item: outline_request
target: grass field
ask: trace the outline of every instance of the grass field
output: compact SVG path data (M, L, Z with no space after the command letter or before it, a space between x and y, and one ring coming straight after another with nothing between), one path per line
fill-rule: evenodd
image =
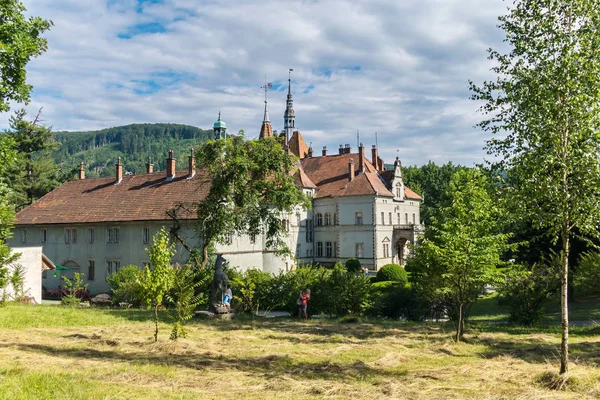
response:
M189 325L190 336L175 343L168 340L170 326L162 322L158 344L152 341L153 329L150 312L141 311L63 308L59 306L8 306L0 309L0 399L265 399L342 398L365 399L394 398L427 399L594 399L600 398L600 327L574 328L571 339L572 362L571 383L562 391L547 389L544 383L546 374L556 372L559 337L558 328L524 329L490 325L470 325L466 343L456 343L451 340L452 327L448 325L371 322L342 323L338 321L316 320L305 322L290 319L268 320L241 320L230 322L194 321Z

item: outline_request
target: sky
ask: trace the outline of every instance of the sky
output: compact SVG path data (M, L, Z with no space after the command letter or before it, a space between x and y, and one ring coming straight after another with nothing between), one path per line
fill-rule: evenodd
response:
M43 120L55 130L91 130L136 123L183 123L210 130L220 110L230 133L243 129L248 137L258 137L264 110L264 94L261 89L266 79L274 84L269 94L269 112L274 130L282 130L289 68L293 68L291 79L297 128L319 155L323 146L335 153L340 144L349 143L356 152L357 132L368 150L377 138L380 153L386 162L392 162L398 153L404 165L420 165L429 162L471 165L482 162L486 155L483 148L490 135L473 126L482 119L477 103L469 99L469 79L477 83L494 78L486 49L502 47L504 34L497 26L497 16L504 14L509 3L502 0L285 0L239 0L217 1L167 0L23 0L29 14L51 19L55 25L46 35L50 49L28 65L28 82L34 86L31 103L25 107L31 115L43 106ZM0 126L7 127L8 112L0 116Z

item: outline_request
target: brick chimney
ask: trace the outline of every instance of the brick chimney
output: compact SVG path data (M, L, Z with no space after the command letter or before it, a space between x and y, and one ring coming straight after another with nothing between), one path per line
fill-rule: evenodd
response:
M365 166L364 160L365 156L364 151L364 147L363 143L360 143L359 148L359 169L360 173L363 173L364 171L364 164Z
M194 149L192 148L190 151L190 156L188 157L189 161L188 166L188 179L192 179L196 172L196 162Z
M123 166L121 162L121 158L119 156L118 159L116 166L115 164L116 170L116 177L115 184L119 184L122 180L123 178Z
M327 156L327 150L326 146L323 146L322 155L323 156Z
M339 155L345 154L344 153L344 149L342 144L340 144L339 149Z
M170 150L168 152L168 156L166 162L166 179L168 180L172 180L175 176L176 167L175 162L176 161L173 157L173 152L174 151Z
M309 147L308 152L308 158L312 158L313 156L313 151L312 147L313 146Z
M79 175L79 180L84 180L85 178L85 172L84 161L80 162Z
M378 154L377 146L373 144L372 148L372 163L375 169L379 171Z
M146 164L146 173L149 174L153 173L153 169L154 165L151 162L150 158L149 156L148 161Z
M345 144L344 150L344 154L350 154L351 152L351 148L350 144Z
M348 163L349 177L349 182L353 181L355 174L354 164L354 160L352 159L350 159Z

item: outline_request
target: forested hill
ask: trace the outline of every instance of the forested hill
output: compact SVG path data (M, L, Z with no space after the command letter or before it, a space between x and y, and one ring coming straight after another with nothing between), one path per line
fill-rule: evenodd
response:
M194 147L211 137L212 130L204 130L192 126L177 124L133 124L124 126L109 128L95 131L61 132L54 132L58 147L52 154L55 161L69 168L78 166L82 160L86 166L86 173L88 177L111 176L114 172L114 165L120 156L124 166L124 172L131 172L137 174L144 173L147 160L151 157L155 170L166 170L166 160L167 150L173 150L178 163L177 169L187 168L187 159L190 148Z

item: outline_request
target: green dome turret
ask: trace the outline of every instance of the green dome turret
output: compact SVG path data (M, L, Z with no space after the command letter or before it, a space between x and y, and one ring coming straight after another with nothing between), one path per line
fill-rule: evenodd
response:
M215 139L219 139L227 137L226 136L226 124L225 122L221 120L221 113L219 110L218 120L213 124L213 128Z

